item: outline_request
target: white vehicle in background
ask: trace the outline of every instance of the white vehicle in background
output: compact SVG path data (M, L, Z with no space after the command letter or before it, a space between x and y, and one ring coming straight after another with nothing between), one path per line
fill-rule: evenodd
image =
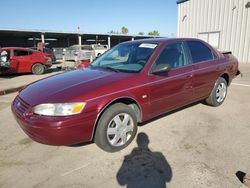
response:
M96 57L98 57L108 50L108 45L92 44L94 45L91 45L95 52Z
M81 46L77 45L73 45L65 49L64 56L65 56L65 60L71 60L75 61L82 60L94 60L96 57L94 49L90 46L92 45L83 45Z

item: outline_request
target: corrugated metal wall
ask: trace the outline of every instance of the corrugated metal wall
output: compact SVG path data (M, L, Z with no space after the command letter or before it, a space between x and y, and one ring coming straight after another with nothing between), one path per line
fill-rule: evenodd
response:
M249 0L190 0L183 3L178 4L178 30L177 37L190 37L199 38L199 33L212 32L219 32L219 50L223 51L228 50L232 51L241 63L250 63L250 8L245 7Z

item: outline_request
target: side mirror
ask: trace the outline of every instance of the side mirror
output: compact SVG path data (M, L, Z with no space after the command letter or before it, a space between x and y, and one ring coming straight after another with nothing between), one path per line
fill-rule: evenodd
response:
M155 66L152 72L152 74L156 74L165 73L171 70L171 66L168 64L159 64Z

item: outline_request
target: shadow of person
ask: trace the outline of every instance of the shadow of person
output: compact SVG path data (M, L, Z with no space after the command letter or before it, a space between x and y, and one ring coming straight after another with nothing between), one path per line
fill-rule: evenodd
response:
M134 148L130 154L124 157L123 163L118 172L116 177L119 184L122 185L127 185L127 188L166 188L166 183L171 181L172 175L172 171L170 166L165 158L161 152L152 152L148 147L149 143L149 139L147 135L143 132L138 134L137 141L138 147Z

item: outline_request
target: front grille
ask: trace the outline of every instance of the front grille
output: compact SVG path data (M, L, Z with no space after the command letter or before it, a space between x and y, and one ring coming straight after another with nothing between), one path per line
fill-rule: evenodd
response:
M25 112L27 111L30 105L18 96L15 101L14 104L16 110L18 114L24 116Z

